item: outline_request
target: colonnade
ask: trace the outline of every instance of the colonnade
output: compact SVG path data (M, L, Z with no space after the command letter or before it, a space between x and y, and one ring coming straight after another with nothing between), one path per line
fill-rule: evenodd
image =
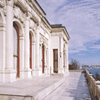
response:
M27 78L31 78L35 76L40 76L46 74L44 75L49 75L52 73L54 73L53 68L54 70L53 63L53 57L52 52L53 54L53 49L57 49L58 57L58 65L59 63L58 69L58 73L62 73L64 74L63 62L65 61L65 66L68 68L68 45L65 46L65 56L66 56L63 61L63 39L64 38L60 37L60 43L54 43L58 45L58 48L54 47L52 47L51 38L52 37L51 33L52 29L51 25L48 24L48 22L44 21L41 20L45 20L39 17L37 13L33 12L35 18L33 18L33 16L31 12L27 10L27 11L21 12L22 9L16 7L16 11L17 10L21 13L23 13L24 17L22 21L21 18L13 13L14 11L14 6L17 6L15 5L14 4L14 0L7 0L6 9L7 10L6 13L5 13L0 10L0 82L11 82L16 81L17 78L23 78L21 79ZM14 50L13 41L14 39L13 34L14 36L13 30L15 27L14 25L15 23L18 29L18 31L16 28L17 40L17 46L16 50L17 52L16 56L16 60L14 59L13 48ZM30 52L30 34L29 36L30 32L32 37L31 45L32 52L31 54ZM30 53L31 55L32 63L32 65L31 63L32 69L30 66ZM30 27L30 22L34 24ZM16 64L17 68L14 66L14 62ZM53 41L55 42L56 40L54 39ZM66 69L67 72L69 70L67 69ZM62 32L60 31L58 30L58 32ZM37 16L38 18L35 17ZM21 6L20 4L19 6ZM57 37L59 37L58 35Z

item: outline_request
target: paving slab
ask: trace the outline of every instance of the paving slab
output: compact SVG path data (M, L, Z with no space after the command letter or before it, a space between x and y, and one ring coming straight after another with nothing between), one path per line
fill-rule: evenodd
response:
M42 98L43 98L51 92L58 87L59 87L59 85L63 84L65 78L63 77L50 77L46 76L48 77L36 77L29 79L17 80L16 82L8 83L0 83L0 100L42 100Z
M43 100L88 100L89 97L90 99L90 95L88 87L83 73L79 72L70 72L69 74L65 79L65 83L59 87L54 91L44 98Z

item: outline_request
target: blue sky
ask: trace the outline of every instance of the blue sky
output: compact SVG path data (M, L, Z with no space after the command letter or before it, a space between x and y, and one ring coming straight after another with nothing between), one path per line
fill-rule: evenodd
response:
M100 65L100 0L37 0L43 9L46 13L47 14L46 17L50 23L51 24L63 24L66 28L69 34L71 39L70 38L69 45L69 63L71 58L76 59L78 60L81 65L84 64L93 65L98 64L96 65Z

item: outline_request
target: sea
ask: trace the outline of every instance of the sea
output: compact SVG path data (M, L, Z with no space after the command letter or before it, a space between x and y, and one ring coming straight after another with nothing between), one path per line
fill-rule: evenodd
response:
M93 68L89 69L86 69L94 75L95 78L95 73L99 72L98 73L100 76L100 68Z

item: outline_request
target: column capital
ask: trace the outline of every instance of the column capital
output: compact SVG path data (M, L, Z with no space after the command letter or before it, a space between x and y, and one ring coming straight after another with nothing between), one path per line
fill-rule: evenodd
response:
M42 42L41 42L39 44L42 48Z
M24 34L19 34L20 40L24 40Z
M19 34L19 37L24 37L24 34Z
M32 45L35 45L36 44L35 41L32 41Z

